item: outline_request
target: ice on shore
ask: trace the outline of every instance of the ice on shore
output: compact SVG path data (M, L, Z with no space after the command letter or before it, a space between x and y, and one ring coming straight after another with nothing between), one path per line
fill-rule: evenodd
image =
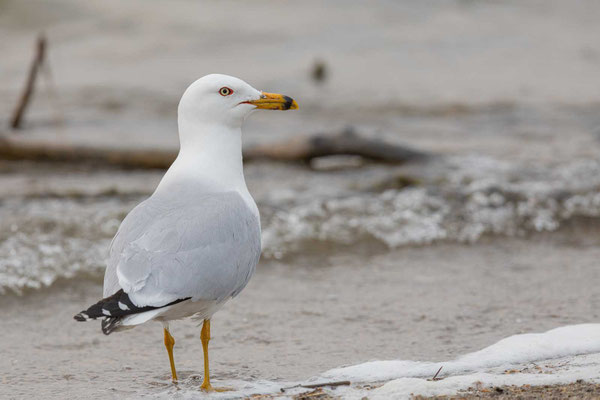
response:
M267 381L255 382L225 381L218 383L236 389L230 392L211 394L208 398L238 398L258 394L277 394L277 399L312 390L298 387L280 393L280 388L345 380L351 381L352 386L341 386L334 389L323 387L330 394L346 399L360 399L366 396L370 399L407 399L414 395L432 396L437 395L450 395L469 388L480 388L509 385L546 385L571 383L580 380L591 382L600 382L600 324L581 324L557 328L543 333L520 334L508 337L488 347L447 362L427 362L398 360L376 361L330 370L305 382L275 382ZM182 389L181 384L176 393L170 390L160 393L157 398L173 397L184 399L207 398L199 393L196 388ZM431 379L442 366L437 380Z
M546 332L515 335L504 339L488 347L447 362L425 362L396 360L392 361L374 361L348 367L333 369L323 374L318 380L349 380L355 383L365 383L388 382L374 390L348 388L344 397L353 398L368 395L371 399L384 398L408 398L412 395L423 395L428 396L453 394L457 391L479 386L486 387L509 385L541 385L570 383L581 379L592 382L600 382L600 324L582 324L557 328ZM442 366L438 380L431 379Z
M451 361L443 362L426 362L397 360L385 361L374 361L348 367L334 369L326 372L321 376L326 379L339 380L350 380L354 382L366 382L383 381L405 377L420 377L431 378L443 366L443 375L477 371L481 371L487 368L502 367L509 367L513 365L520 365L540 360L554 359L569 356L593 353L600 353L600 324L584 324L561 327L542 333L533 333L510 336L482 350L467 354Z
M507 370L503 368L497 368L484 372L476 372L451 376L442 380L434 381L421 378L401 378L393 380L378 388L369 392L369 399L398 399L409 398L414 395L432 396L441 395L452 395L469 388L488 388L502 386L518 386L529 385L533 386L566 384L581 380L589 382L600 382L600 354L596 354L573 356L544 361L540 364L520 366L516 369ZM367 394L364 390L355 393L362 393L361 397ZM348 397L354 397L349 390Z

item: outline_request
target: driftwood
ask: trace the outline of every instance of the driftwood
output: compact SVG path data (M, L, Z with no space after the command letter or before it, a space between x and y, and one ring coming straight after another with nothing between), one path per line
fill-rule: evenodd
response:
M351 385L351 381L336 381L334 382L327 382L312 384L300 384L289 387L284 388L280 388L280 390L283 394L286 390L288 390L296 388L304 388L313 389L325 387L330 387L347 386Z
M46 46L46 39L42 34L37 38L35 54L30 68L25 87L20 97L11 119L11 126L13 129L17 129L21 127L24 114L30 101L31 97L33 93L37 75L45 60Z
M359 136L351 129L347 129L341 133L336 135L317 134L307 137L300 137L284 142L253 146L245 149L244 160L266 159L280 161L309 161L314 158L337 155L354 155L375 161L391 163L403 163L427 157L425 153L402 146L392 144L376 139L372 139Z
M105 164L133 168L167 168L173 161L178 153L174 150L158 149L126 149L94 147L90 146L40 142L11 135L0 135L0 158L14 160L52 161L63 162Z
M379 140L362 137L350 131L346 131L336 135L314 135L266 145L249 146L243 152L245 162L257 160L267 160L287 162L306 162L314 158L335 155L354 155L381 162L402 163L425 158L427 154L400 146L387 143ZM15 135L0 135L0 158L46 161L75 162L85 162L114 165L133 168L167 168L175 159L177 152L171 149L129 149L105 148L57 143L41 142Z

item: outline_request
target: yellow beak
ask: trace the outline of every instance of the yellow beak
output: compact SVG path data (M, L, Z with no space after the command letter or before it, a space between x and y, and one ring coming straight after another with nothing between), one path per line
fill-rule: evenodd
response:
M260 99L248 101L248 103L254 105L259 109L277 110L281 110L298 109L298 105L295 100L285 95L262 92Z

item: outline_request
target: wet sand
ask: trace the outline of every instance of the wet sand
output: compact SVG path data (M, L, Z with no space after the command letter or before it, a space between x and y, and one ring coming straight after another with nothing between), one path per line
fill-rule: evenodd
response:
M600 278L597 262L600 257L597 235L573 240L573 232L566 228L556 233L539 235L527 240L497 238L483 241L476 246L446 244L417 248L408 248L368 257L348 251L326 257L309 255L291 265L271 262L261 264L256 275L242 294L227 305L213 319L212 370L216 380L302 380L334 367L377 359L435 360L452 358L483 347L512 334L547 330L561 325L598 321L600 306L600 294L596 288ZM100 296L101 287L98 281L80 280L59 283L48 289L20 296L8 295L0 297L3 325L0 333L1 377L0 395L10 398L80 398L92 395L96 398L137 397L163 392L169 383L169 370L160 324L149 324L107 337L101 334L98 323L76 323L71 316ZM171 324L176 341L175 355L184 388L198 383L189 376L202 374L199 328L191 320Z

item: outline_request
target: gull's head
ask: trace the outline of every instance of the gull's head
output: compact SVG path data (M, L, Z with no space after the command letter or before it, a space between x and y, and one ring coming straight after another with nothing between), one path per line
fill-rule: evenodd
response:
M240 79L230 76L219 74L210 74L199 79L190 85L182 96L178 109L179 119L188 122L212 125L221 125L237 127L241 126L245 117L255 109L282 110L297 109L298 105L294 100L287 96L259 91Z

